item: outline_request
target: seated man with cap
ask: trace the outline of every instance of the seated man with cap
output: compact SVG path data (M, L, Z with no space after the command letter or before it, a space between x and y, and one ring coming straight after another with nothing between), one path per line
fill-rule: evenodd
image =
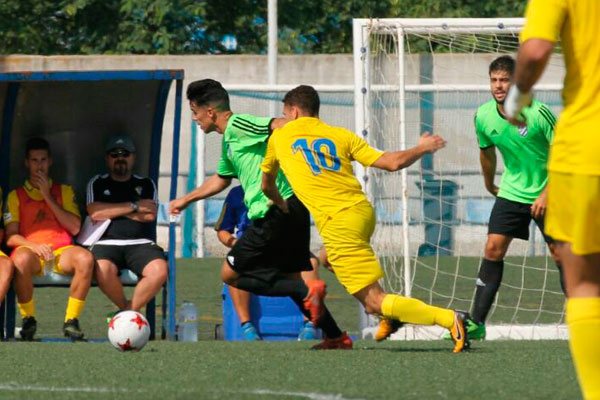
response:
M97 221L112 220L99 240L90 248L96 260L96 278L99 287L120 311L129 309L138 311L156 295L167 279L167 264L162 248L154 243L156 228L155 223L157 216L157 192L155 183L149 178L133 174L136 148L132 139L125 135L118 135L110 138L105 148L105 160L109 173L95 176L89 181L87 191L87 211L92 220ZM139 280L129 301L125 297L119 276L122 269L129 269L137 275Z

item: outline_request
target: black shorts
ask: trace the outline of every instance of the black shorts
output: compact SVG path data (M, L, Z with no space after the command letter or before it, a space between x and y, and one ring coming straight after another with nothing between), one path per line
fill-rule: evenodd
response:
M141 277L144 269L149 263L157 259L166 260L163 249L154 243L146 243L135 245L110 245L98 244L93 246L90 250L96 260L100 260L104 259L110 261L116 265L120 275L122 269L128 269L135 273L138 277Z
M227 260L232 269L241 275L248 275L270 283L277 275L313 270L310 261L310 214L304 205L298 200L296 196L292 196L287 200L289 213L285 215L277 206L272 206L263 218L253 220L241 237L227 255Z
M500 234L506 236L525 240L529 240L529 226L532 219L533 219L543 235L545 242L549 244L555 242L552 238L546 235L544 231L544 217L538 218L533 218L531 214L531 205L513 201L503 198L497 197L491 212L488 227L488 234Z

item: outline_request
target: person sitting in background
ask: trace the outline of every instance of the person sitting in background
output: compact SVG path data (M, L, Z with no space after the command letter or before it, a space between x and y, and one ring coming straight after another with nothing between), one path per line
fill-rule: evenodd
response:
M110 138L105 148L105 160L109 173L93 177L88 183L87 198L87 211L92 220L97 221L111 220L110 224L99 240L90 248L96 260L96 277L99 287L120 310L131 310L138 311L154 297L165 283L168 269L163 249L154 243L156 227L155 223L157 215L157 193L155 184L151 179L132 174L135 161L135 145L129 136L118 135ZM119 274L122 269L130 269L140 278L129 302L125 297Z
M244 193L242 186L238 185L230 190L224 201L220 216L215 226L219 241L230 249L242 235L250 223L247 213L247 209L243 201ZM246 291L238 289L232 286L228 286L229 292L236 312L241 323L244 339L250 341L262 339L256 328L251 322L250 307L250 302L251 294ZM305 318L298 340L312 340L317 338L317 333L316 329L310 321ZM301 273L304 280L311 279L318 279L318 274L317 269L319 265L319 261L312 253L310 261L313 267L313 271L305 271Z
M73 189L71 186L54 182L49 177L49 171L52 161L49 143L44 138L31 138L26 142L25 157L25 165L29 172L29 176L24 185L10 192L7 201L7 209L4 215L8 247L14 249L11 255L16 271L14 285L17 297L19 310L23 319L20 335L23 340L32 340L37 329L37 322L35 318L35 305L33 297L33 277L44 275L44 269L60 274L73 275L63 329L64 335L73 340L82 340L84 335L79 326L79 317L84 307L87 294L91 285L94 262L91 252L81 247L73 245L73 236L79 232L81 221L78 207L75 202Z
M14 274L14 265L12 261L5 253L0 250L0 304L4 301L6 294L8 290ZM0 244L2 244L4 240L4 230L0 220ZM2 190L0 187L0 210L2 210L3 203L2 200Z

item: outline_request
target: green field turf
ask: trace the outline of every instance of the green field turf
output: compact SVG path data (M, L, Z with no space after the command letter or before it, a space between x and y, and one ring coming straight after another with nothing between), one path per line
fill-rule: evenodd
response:
M328 400L365 399L577 399L579 394L566 342L499 341L476 344L471 352L457 355L451 353L449 342L386 342L358 341L354 351L309 351L305 342L262 342L254 343L211 341L201 341L197 343L152 342L139 353L119 353L107 343L22 343L2 344L0 398L93 399L301 399Z
M0 378L0 398L89 399L101 398L146 399L304 399L327 400L360 399L572 399L580 397L567 345L565 341L510 341L476 342L469 353L456 355L451 353L451 343L442 341L390 342L357 341L355 351L308 351L315 342L273 342L251 343L214 341L215 325L222 322L219 274L221 259L178 260L178 301L187 300L197 303L200 318L198 343L151 342L140 354L119 353L107 343L2 343L0 362L3 372ZM39 288L36 292L40 338L59 336L67 294L67 289ZM322 276L328 283L328 305L342 328L356 335L358 322L356 301L347 295L329 272L323 271ZM92 288L81 323L89 338L104 338L106 333L103 315L113 309L97 288ZM435 284L436 292L451 290L453 283L439 279ZM440 269L451 268L455 259L448 258L438 263ZM476 271L476 261L465 262L465 267ZM466 296L473 287L458 285ZM420 298L428 300L426 290ZM553 306L562 308L562 300Z

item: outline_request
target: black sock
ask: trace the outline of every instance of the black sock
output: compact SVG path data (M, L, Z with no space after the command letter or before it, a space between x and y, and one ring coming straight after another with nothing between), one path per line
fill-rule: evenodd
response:
M318 328L322 329L324 333L327 338L337 338L341 336L342 332L339 328L336 322L325 305L323 305L324 312L321 316L318 321ZM310 320L311 316L309 311L304 308L303 298L297 298L292 297L292 299L305 316Z
M486 319L502 280L503 270L503 261L494 261L483 259L480 269L476 285L477 285L475 299L471 316L474 322L478 324L484 323Z
M562 266L562 263L558 261L556 261L556 266L559 272L559 276L560 284L562 290L565 295L565 297L569 297L567 295L567 293L564 280L564 274Z
M294 296L303 299L308 295L308 288L302 279L279 278L270 283L250 276L240 276L237 281L237 288L259 295L271 297L290 297Z

